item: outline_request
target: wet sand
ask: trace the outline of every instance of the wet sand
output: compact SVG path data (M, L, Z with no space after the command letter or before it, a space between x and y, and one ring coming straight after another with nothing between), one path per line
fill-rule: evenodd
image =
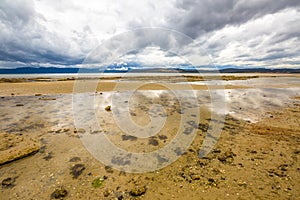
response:
M126 88L136 86L139 82L126 81L122 82L104 81L92 95L97 102L95 115L102 130L81 129L74 124L73 112L74 100L73 92L74 80L44 82L0 83L1 98L0 111L1 109L0 158L16 153L16 148L27 152L29 146L37 141L38 151L33 150L32 154L21 156L20 159L0 165L0 180L2 184L0 195L1 199L83 199L300 199L300 173L300 89L294 81L290 85L274 86L272 82L260 88L252 85L225 85L225 91L227 104L225 122L215 148L205 158L199 158L198 154L213 118L213 112L218 112L210 107L211 98L205 85L192 85L199 105L189 103L180 105L172 93L165 90L169 87L183 93L186 86L173 83L164 83L164 86L150 83L140 88L138 92L130 98L130 115L133 121L143 127L150 122L149 115L159 120L161 116L168 116L165 125L156 135L146 138L138 138L124 133L114 119L121 103L112 104L110 98L115 94L126 94ZM171 143L179 129L179 122L183 114L181 106L185 109L199 109L200 115L195 119L193 115L184 125L189 130L194 130L196 135L192 143L186 150L181 152L178 160L162 169L144 173L127 173L102 163L92 156L81 139L87 135L104 135L121 148L131 152L153 152ZM76 112L88 121L89 117L86 106L82 105L82 112ZM151 110L152 104L160 104L165 110ZM107 105L111 105L111 111L104 110ZM214 86L214 90L219 91L222 86ZM273 82L278 82L274 76Z

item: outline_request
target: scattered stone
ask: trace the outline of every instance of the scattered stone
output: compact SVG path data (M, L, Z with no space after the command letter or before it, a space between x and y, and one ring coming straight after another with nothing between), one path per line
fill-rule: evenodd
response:
M106 106L105 109L108 113L109 112L111 111L111 106Z
M283 164L279 166L278 169L282 171L287 171L288 167L288 164Z
M233 161L234 156L236 156L236 154L235 154L231 151L226 151L224 154L224 155L218 157L218 160L225 163L225 162L228 163L232 163Z
M82 160L78 157L73 157L68 161L71 162L78 162Z
M113 191L109 189L106 189L103 193L104 197L107 197L113 194Z
M112 163L115 164L116 164L120 166L126 165L130 165L131 163L131 162L128 156L126 157L124 157L114 156L111 160Z
M53 158L52 153L53 152L49 152L45 157L42 158L47 161L48 161Z
M124 141L128 140L133 141L137 140L137 137L129 135L123 135L121 136L123 141Z
M2 183L2 188L11 188L15 186L14 184L15 180L15 178L7 178L3 180Z
M110 166L105 166L105 171L108 173L113 173L113 168Z
M258 152L254 150L251 150L250 153L255 154Z
M159 144L158 140L154 138L150 138L149 141L149 145L158 146Z
M161 140L166 140L167 138L168 137L164 135L160 135L157 137Z
M20 103L15 105L19 107L23 106L25 105Z
M300 150L296 150L295 149L294 154L300 154Z
M144 186L142 187L136 187L132 189L131 189L129 194L132 196L133 196L137 197L142 195L146 193L146 187Z
M73 176L73 178L78 178L86 168L85 167L83 164L78 164L74 165L71 169L71 173Z
M43 100L47 101L56 100L56 98L49 98L43 97L45 98L39 98L39 100Z
M60 199L64 199L64 197L66 197L68 193L67 190L62 187L55 189L55 191L51 194L51 198Z
M199 176L201 175L195 174L191 176L192 180L200 180L201 177Z

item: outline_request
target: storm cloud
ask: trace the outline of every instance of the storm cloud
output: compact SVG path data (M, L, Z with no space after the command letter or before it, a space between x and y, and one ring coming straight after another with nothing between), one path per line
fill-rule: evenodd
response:
M254 0L250 1L240 0L205 0L199 1L185 0L153 1L99 1L95 0L81 1L35 0L0 0L0 67L27 66L33 65L46 66L80 66L88 55L111 38L118 38L118 35L124 33L128 35L128 31L146 27L159 27L165 30L177 31L185 37L190 37L190 40L181 41L177 38L175 43L182 44L182 53L191 59L200 52L204 51L211 56L216 65L227 65L239 67L259 67L278 68L283 67L300 68L300 16L300 0ZM138 62L137 58L157 64L157 60L170 63L178 63L179 58L169 52L162 53L174 40L172 34L168 35L154 31L155 35L149 36L151 32L138 35L139 41L134 41L134 49L129 48L134 40L129 38L121 45L132 52L142 52L141 56L134 57L130 56L131 60ZM145 48L151 43L150 39L164 48L149 48L156 52L149 53L151 59L146 59L147 50L138 49Z

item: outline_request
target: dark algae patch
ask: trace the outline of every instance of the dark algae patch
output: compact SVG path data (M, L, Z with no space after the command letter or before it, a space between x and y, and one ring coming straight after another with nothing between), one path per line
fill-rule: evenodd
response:
M71 173L73 176L73 178L78 178L86 168L85 167L83 164L78 164L74 165L71 169Z

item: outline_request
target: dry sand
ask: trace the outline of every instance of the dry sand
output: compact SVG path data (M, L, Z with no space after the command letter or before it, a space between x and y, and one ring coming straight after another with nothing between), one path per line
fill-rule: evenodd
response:
M105 111L106 100L110 95L116 83L108 81L101 83L97 98L104 99L102 104L98 105L97 119L103 128L102 132L91 132L87 130L76 129L72 117L72 96L66 93L72 93L74 80L45 82L0 83L1 98L1 135L0 158L7 157L10 150L19 149L27 151L28 142L39 141L39 152L0 166L0 180L2 184L0 195L1 199L49 199L57 197L63 199L195 199L300 199L300 126L300 97L291 97L299 92L299 88L294 89L290 94L283 90L251 90L251 85L245 86L230 85L225 87L228 91L230 99L229 106L221 136L215 148L204 158L199 158L198 153L206 134L212 115L211 111L203 104L198 124L186 124L198 132L192 144L177 161L166 167L157 171L138 174L126 173L112 168L101 163L90 154L79 138L80 134L106 134L108 138L120 147L129 151L150 152L159 149L172 141L178 129L178 124L181 114L177 102L170 103L170 99L166 96L161 95L151 99L137 96L131 106L130 114L133 120L140 125L146 125L149 121L148 112L152 103L159 103L165 108L168 119L163 129L154 137L142 139L126 135L117 126L113 119L113 112ZM262 100L256 101L261 109L260 117L255 124L242 118L254 113L249 106L254 98ZM144 86L143 91L147 93L146 89L161 90L166 88L158 85L152 84ZM122 88L126 89L127 84L139 84L127 81L120 84ZM204 90L206 86L198 85L193 85L193 89ZM246 94L248 98L244 97L240 102L236 101ZM185 86L175 85L178 90ZM199 98L204 98L203 93L199 93ZM272 92L278 95L268 97ZM280 99L281 93L287 96ZM249 98L257 93L257 97ZM281 103L276 104L276 98Z

